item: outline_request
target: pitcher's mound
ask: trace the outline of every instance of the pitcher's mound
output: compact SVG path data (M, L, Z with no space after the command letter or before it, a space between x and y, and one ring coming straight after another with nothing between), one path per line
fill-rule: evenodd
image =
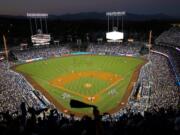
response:
M86 89L90 89L92 86L92 84L90 83L85 83L84 86Z

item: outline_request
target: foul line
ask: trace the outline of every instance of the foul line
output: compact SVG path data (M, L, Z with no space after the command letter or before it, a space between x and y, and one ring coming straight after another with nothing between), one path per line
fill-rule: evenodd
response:
M60 86L59 85L51 84L51 85L64 91L65 92L67 92L74 95L84 98L88 98L89 97L84 95L73 91ZM101 95L102 94L106 92L111 88L121 81L122 80L124 79L120 79L118 80L112 84L108 86L108 87L101 90L96 94L93 96L91 97L96 97Z
M54 85L50 84L55 87L63 90L64 91L72 94L78 96L85 98L87 98L87 96L85 96L79 93L73 91L65 88L58 85L56 85L52 84Z
M101 90L96 94L93 96L98 96L103 93L107 92L110 88L114 86L118 83L120 83L118 82L124 79L120 79L118 80L112 84L110 85L106 88Z

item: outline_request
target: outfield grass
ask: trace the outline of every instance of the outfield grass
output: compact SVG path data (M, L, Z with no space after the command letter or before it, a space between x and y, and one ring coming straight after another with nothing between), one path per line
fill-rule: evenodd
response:
M71 112L88 114L93 111L90 109L75 109L70 108L69 104L70 98L71 98L97 105L101 113L106 112L116 107L123 97L126 92L129 83L131 79L133 73L137 66L143 63L143 60L138 58L128 57L106 56L98 56L82 55L74 56L55 58L35 62L26 64L20 65L16 67L16 71L18 71L27 75L28 75L42 87L57 101L66 109ZM75 79L68 82L63 85L64 89L56 87L50 82L55 79L63 76L67 76L73 73L80 72L86 72L84 71L106 72L121 77L121 80L115 82L114 84L107 80L104 80L97 77L90 77L88 76ZM92 97L97 95L96 100L92 101L84 100L86 96L87 97ZM112 84L112 86L104 92L102 91ZM69 96L64 99L64 94ZM113 94L109 94L111 90Z

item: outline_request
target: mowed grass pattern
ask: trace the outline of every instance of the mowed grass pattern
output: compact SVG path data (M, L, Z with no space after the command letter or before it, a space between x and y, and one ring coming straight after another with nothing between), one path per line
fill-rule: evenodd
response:
M86 114L91 114L93 110L89 109L75 109L70 107L69 104L70 99L71 98L83 101L82 97L80 97L64 91L51 85L50 81L58 77L62 76L67 75L72 72L89 71L101 71L119 75L123 78L118 84L112 87L106 92L101 94L98 100L94 103L88 103L97 105L101 113L107 112L118 105L126 91L131 78L132 74L138 65L143 63L142 59L130 57L108 56L98 56L82 55L74 56L55 58L44 60L39 61L31 63L20 65L16 67L16 71L27 74L34 80L59 102L63 107L72 112L76 112ZM103 88L108 87L108 82L94 78L87 77L85 78L81 78L74 80L70 83L64 86L69 89L78 93L82 93L88 96L92 96ZM92 84L92 87L87 89L84 88L84 83L88 83ZM70 98L66 98L62 97L64 93L70 94ZM109 95L108 92L112 90L115 91L115 95Z

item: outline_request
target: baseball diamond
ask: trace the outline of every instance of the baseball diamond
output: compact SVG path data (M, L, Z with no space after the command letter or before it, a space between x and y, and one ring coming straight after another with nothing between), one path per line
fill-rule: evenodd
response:
M76 109L70 107L69 104L71 98L75 99L91 104L95 105L99 108L101 113L108 112L112 112L124 105L127 100L132 88L133 82L137 79L139 68L146 62L142 59L133 57L111 56L87 55L74 55L76 56L61 57L38 61L26 64L18 65L15 70L23 74L34 87L39 90L58 108L62 111L62 108L65 113L74 113L78 115L91 114L92 110L90 108ZM115 94L108 94L113 92Z

